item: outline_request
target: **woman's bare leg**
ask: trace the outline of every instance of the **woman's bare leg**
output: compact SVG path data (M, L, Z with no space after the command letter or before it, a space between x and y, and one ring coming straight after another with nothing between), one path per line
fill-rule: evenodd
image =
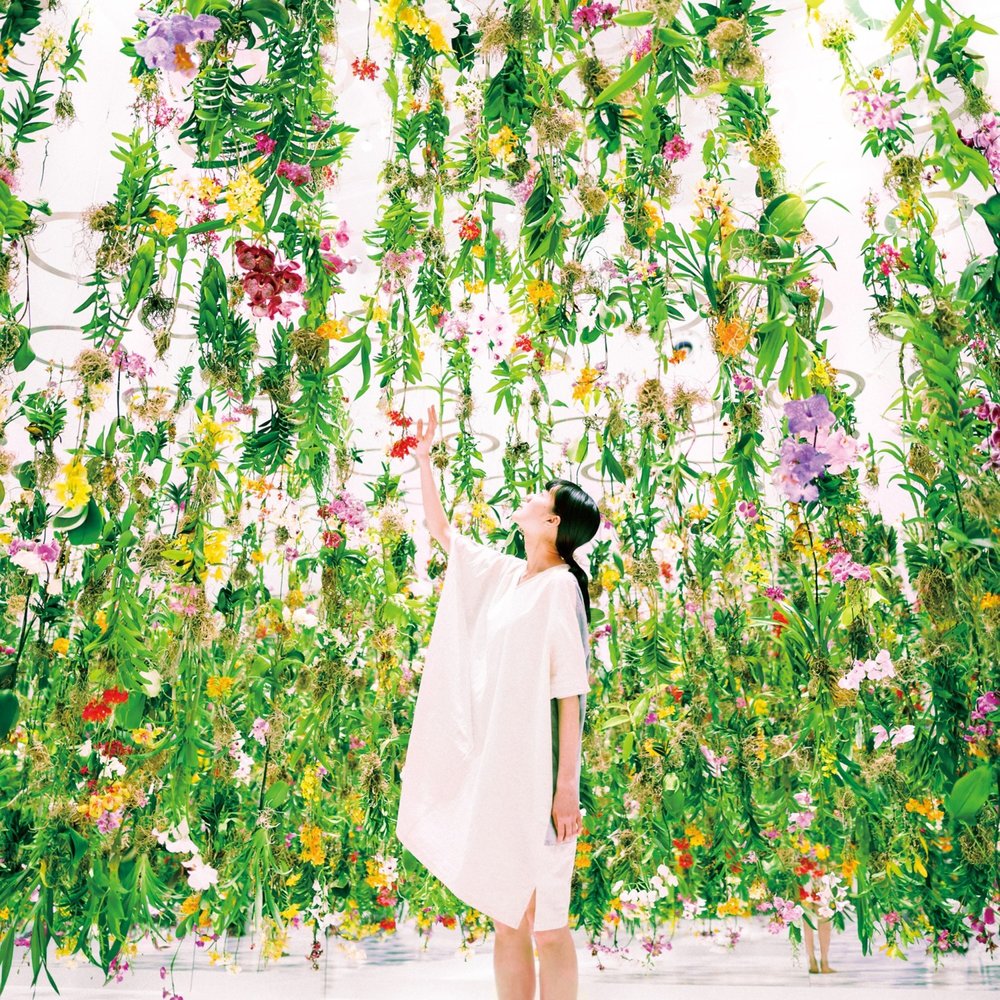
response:
M803 937L809 961L809 973L817 973L819 970L816 960L814 943L815 939L813 929L807 921L803 919ZM815 912L812 906L807 902L803 902L803 908L809 910L810 914L814 916ZM818 925L822 928L822 922Z
M539 956L540 1000L577 1000L578 990L578 967L576 951L569 925L559 929L533 932Z
M516 929L495 920L495 937L493 957L494 971L498 1000L534 1000L536 988L535 962L531 934L534 915L535 894L533 893L520 926Z
M818 934L820 950L820 968L822 973L831 973L836 972L829 965L829 952L832 928L830 920L821 919L818 924Z

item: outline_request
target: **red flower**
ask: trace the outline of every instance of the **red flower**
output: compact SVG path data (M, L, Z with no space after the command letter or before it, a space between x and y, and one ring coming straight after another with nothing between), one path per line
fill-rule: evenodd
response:
M692 856L689 852L683 852L678 858L678 864L681 869L688 869L692 867L694 863L694 860Z
M390 450L390 456L394 458L403 458L417 445L418 441L417 437L413 435L409 435L404 437L393 443Z
M322 536L324 546L328 548L337 548L343 543L343 538L338 532L326 530L324 531Z
M360 79L374 80L379 67L374 61L365 56L361 58L356 57L351 64L353 75Z
M680 851L686 851L690 846L689 841L685 838L675 838L672 842L675 848Z
M94 699L87 703L82 712L82 717L84 721L102 722L112 714L112 709L102 701Z
M482 230L478 218L472 215L466 214L466 215L452 221L459 223L459 238L466 242L474 242L479 239Z
M128 692L115 688L104 689L103 696L103 701L109 704L122 704L128 701Z
M380 921L380 928L387 931L396 929L396 923L394 918L388 917Z
M782 613L780 610L775 610L772 615L772 620L777 623L772 630L775 637L780 637L783 627L789 623L787 618Z
M387 414L391 423L395 426L408 427L413 423L412 418L407 417L397 410L390 410Z

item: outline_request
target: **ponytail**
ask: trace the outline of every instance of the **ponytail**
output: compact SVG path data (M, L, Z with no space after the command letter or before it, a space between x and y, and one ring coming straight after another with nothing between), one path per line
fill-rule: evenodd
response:
M566 544L561 545L557 542L557 551L567 563L570 571L577 581L582 594L588 625L590 620L590 600L588 578L585 572L575 560L572 549Z

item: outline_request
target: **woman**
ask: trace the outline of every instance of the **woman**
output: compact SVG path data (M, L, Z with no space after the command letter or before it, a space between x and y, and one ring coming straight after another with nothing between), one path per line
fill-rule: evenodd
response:
M431 407L425 433L423 420L417 421L418 456L427 529L450 555L429 644L404 765L396 833L401 843L459 898L492 918L496 928L494 966L499 1000L531 1000L536 993L532 935L540 958L541 996L546 1000L568 1000L577 996L577 959L568 923L570 885L582 821L579 805L580 749L589 679L589 600L586 575L573 559L573 550L593 538L601 522L597 505L585 491L565 480L551 480L543 491L528 497L511 517L524 535L526 562L453 531L442 506L429 461L437 415Z

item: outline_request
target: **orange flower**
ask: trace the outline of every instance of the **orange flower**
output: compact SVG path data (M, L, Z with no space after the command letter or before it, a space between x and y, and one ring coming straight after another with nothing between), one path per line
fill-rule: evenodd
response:
M746 348L750 335L750 330L743 320L738 316L728 320L720 318L716 327L716 348L720 354L730 357L738 356Z

